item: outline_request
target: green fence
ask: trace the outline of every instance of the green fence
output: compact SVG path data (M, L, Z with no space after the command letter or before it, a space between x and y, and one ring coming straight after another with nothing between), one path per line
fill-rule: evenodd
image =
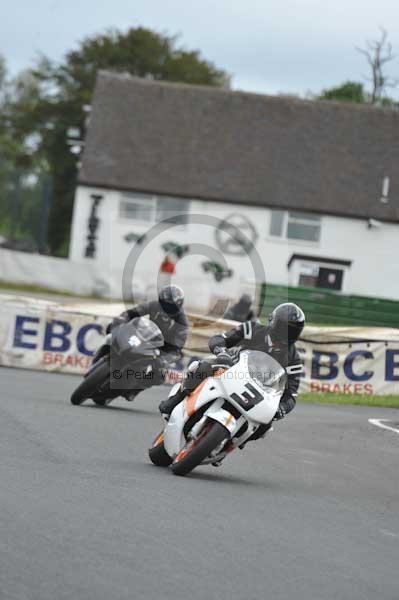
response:
M308 322L312 324L335 325L362 326L399 327L399 301L357 296L346 296L327 290L301 287L297 288L263 284L261 290L261 303L263 307L261 315L262 320L277 304L288 301L297 303L305 312Z

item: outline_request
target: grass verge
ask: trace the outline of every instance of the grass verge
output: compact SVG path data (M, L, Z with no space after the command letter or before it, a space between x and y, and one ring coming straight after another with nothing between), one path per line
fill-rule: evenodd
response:
M93 296L84 296L76 294L66 290L58 291L35 285L21 284L10 283L5 281L0 281L0 293L2 289L9 293L16 292L21 292L29 294L35 294L55 296L65 296L73 298L81 298L97 300L104 300L104 298Z
M377 407L394 408L399 409L399 395L364 395L344 394L322 393L324 394L312 393L300 394L299 402L302 402L316 404L328 404L351 405L356 405Z

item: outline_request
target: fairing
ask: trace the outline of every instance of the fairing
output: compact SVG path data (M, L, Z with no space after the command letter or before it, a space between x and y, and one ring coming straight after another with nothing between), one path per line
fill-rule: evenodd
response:
M241 353L238 363L216 377L210 377L203 382L182 402L173 411L165 428L165 449L172 458L182 449L186 442L183 432L185 423L203 406L212 402L211 406L206 410L203 419L210 418L224 425L232 437L237 432L244 422L248 422L248 436L260 425L270 423L278 409L279 403L285 386L286 376L284 369L273 359L264 353L253 351L246 351ZM241 413L241 417L237 419L231 415L225 405L226 401L232 405Z

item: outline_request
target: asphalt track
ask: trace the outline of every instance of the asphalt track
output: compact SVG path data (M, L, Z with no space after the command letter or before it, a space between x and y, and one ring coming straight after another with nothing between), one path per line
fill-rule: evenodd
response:
M156 408L163 389L149 390L129 406L123 399L104 409L92 406L72 407L68 396L79 380L75 377L6 369L0 369L2 395L0 408L0 600L139 600L267 599L276 600L399 600L399 435L368 424L368 418L399 419L399 411L366 408L302 405L267 438L230 457L221 468L203 467L188 478L179 478L148 463L147 446L161 427Z

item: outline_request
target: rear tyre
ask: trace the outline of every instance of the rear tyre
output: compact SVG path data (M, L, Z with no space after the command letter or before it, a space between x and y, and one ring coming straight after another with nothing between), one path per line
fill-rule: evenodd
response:
M108 381L110 376L110 366L108 360L102 362L98 361L98 366L92 370L76 389L71 396L71 403L74 405L79 405L87 399L93 397L98 392L98 388Z
M223 441L229 437L229 433L227 429L217 421L211 421L205 429L198 439L193 442L189 442L176 457L171 467L172 471L176 475L184 476L190 472L196 467L216 449Z
M167 453L164 446L164 437L162 432L155 440L152 447L149 450L149 457L153 464L157 466L166 467L172 463L172 459Z

